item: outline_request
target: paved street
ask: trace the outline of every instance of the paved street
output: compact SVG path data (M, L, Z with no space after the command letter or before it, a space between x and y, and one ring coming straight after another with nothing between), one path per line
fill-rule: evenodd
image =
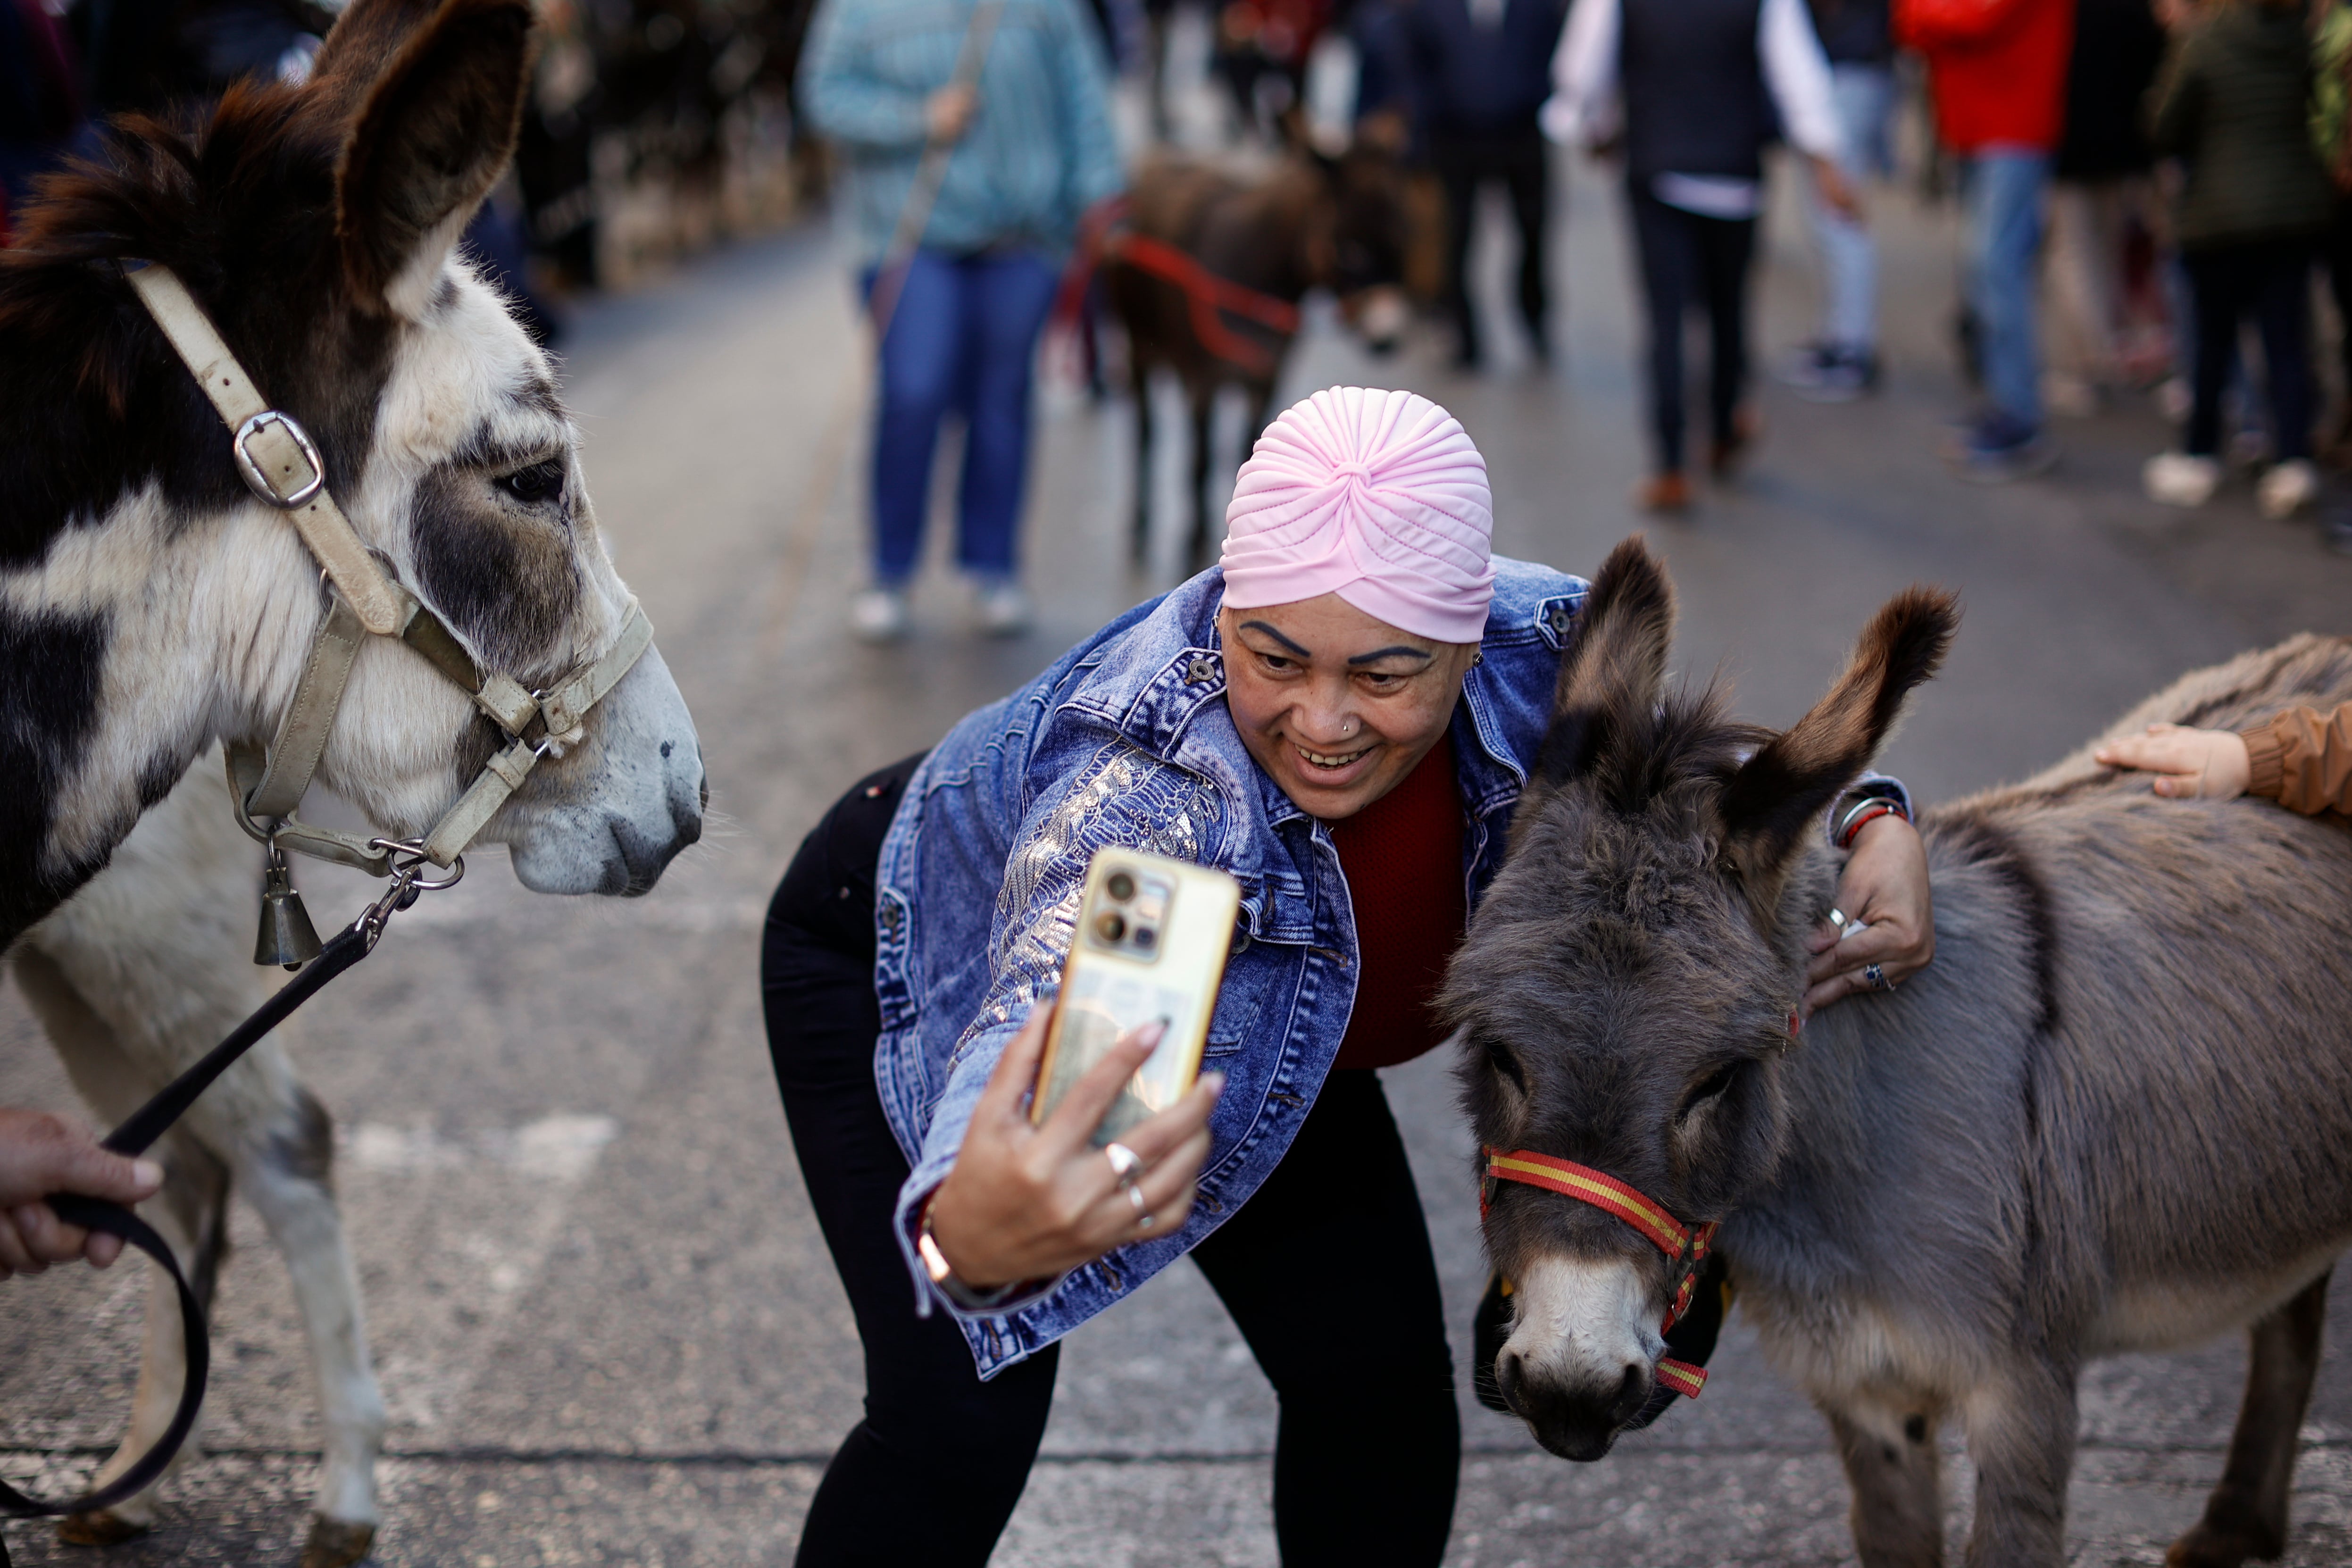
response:
M554 900L526 895L495 860L397 924L384 949L289 1027L306 1075L341 1123L341 1194L361 1262L392 1425L383 1565L782 1563L829 1447L856 1417L858 1349L784 1133L760 1031L754 955L763 900L803 832L853 777L919 748L1148 590L1123 565L1130 410L1046 393L1029 537L1040 626L1010 644L976 641L943 569L926 580L912 642L878 654L846 640L845 599L862 575L863 342L825 237L806 230L728 251L581 315L567 372L599 516L698 719L711 781L712 830L644 901ZM1810 703L1878 600L1916 577L1960 587L1969 615L1949 666L1884 760L1928 802L2023 773L2182 670L2305 628L2352 633L2352 562L2323 553L2309 525L2263 521L2242 484L2201 515L2165 512L2138 498L2137 467L2165 432L2145 404L2057 426L2067 458L2047 480L1982 491L1949 480L1933 451L1960 398L1942 338L1952 288L1950 217L1886 190L1891 382L1881 398L1836 409L1760 390L1768 434L1751 471L1685 520L1650 527L1683 592L1682 670L1735 676L1745 714L1784 724ZM997 1562L1047 1565L1270 1564L1271 1394L1198 1273L1181 1266L1071 1340L1046 1449ZM1706 1394L1596 1467L1569 1467L1464 1397L1469 1450L1449 1563L1457 1566L1845 1563L1844 1488L1817 1416L1767 1369L1736 1320ZM1495 479L1498 550L1587 571L1637 522L1625 498L1642 466L1626 260L1612 189L1583 168L1567 178L1557 364L1454 377L1435 335L1376 363L1319 324L1292 363L1285 399L1338 380L1413 386L1453 408L1482 446ZM162 1530L105 1553L59 1548L46 1528L5 1527L20 1564L290 1563L302 1534L317 1436L304 1351L282 1270L255 1217L240 1209L218 1312L208 1455L176 1482ZM2103 1364L2089 1377L2071 1531L2078 1563L2155 1563L2218 1475L2242 1358L2225 1346ZM134 1269L0 1286L0 1469L58 1489L117 1434L143 1297ZM1461 1355L1482 1274L1467 1156L1444 1062L1429 1058L1387 1075L1417 1162ZM2292 1564L2352 1563L2352 1373L2337 1354L2322 1372L2299 1481ZM0 1103L69 1104L62 1078L13 988L0 993ZM1780 348L1806 331L1812 296L1798 226L1780 212L1768 247L1759 346ZM320 925L349 916L358 883L304 870ZM2334 1344L2347 1343L2352 1292L2338 1292Z

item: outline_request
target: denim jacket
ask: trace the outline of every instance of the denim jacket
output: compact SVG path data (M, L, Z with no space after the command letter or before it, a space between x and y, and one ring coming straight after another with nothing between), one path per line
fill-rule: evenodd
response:
M929 753L910 780L881 850L877 879L877 983L882 1026L875 1064L881 1105L913 1170L900 1192L896 1224L921 1312L944 1304L959 1317L983 1379L1055 1341L1196 1246L1252 1195L1289 1148L1339 1051L1353 1005L1358 947L1351 901L1328 827L1298 808L1251 760L1229 715L1217 616L1223 580L1214 568L1114 621L1010 697L970 714ZM966 1314L932 1289L916 1247L921 1205L949 1173L988 1075L1021 1023L1056 990L1091 854L1106 844L1144 849L1228 870L1243 886L1239 929L1209 1031L1204 1067L1226 1074L1193 1212L1181 1231L1129 1245L988 1314ZM1500 865L1511 816L1548 726L1558 667L1589 585L1545 566L1499 559L1480 660L1469 672L1451 725L1457 779L1466 815L1463 873L1473 907Z
M913 1243L922 1203L948 1174L987 1076L1020 1023L1056 989L1090 856L1106 844L1151 850L1230 871L1243 885L1240 927L1210 1028L1205 1066L1226 1074L1193 1212L1181 1230L1122 1247L992 1316L959 1315L983 1378L1051 1343L1200 1243L1271 1173L1299 1129L1340 1046L1353 1003L1357 943L1351 905L1328 828L1295 805L1251 760L1228 713L1217 616L1223 580L1214 568L1112 622L1017 692L967 717L932 751L910 780L880 855L877 882L877 983L883 1029L875 1061L881 1104L913 1169L900 1194L898 1228L922 1311L936 1299ZM1470 670L1452 729L1465 823L1464 876L1474 900L1500 865L1509 817L1546 728L1558 663L1587 584L1541 566L1499 560L1481 662Z

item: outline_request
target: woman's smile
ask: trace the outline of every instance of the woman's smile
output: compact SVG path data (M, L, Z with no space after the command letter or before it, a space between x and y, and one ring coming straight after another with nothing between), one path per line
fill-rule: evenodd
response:
M1439 642L1400 629L1330 594L1297 603L1223 611L1219 626L1225 647L1228 709L1248 752L1301 809L1327 822L1348 818L1399 784L1444 735L1476 647Z
M1314 750L1294 742L1291 749L1310 766L1321 773L1335 774L1344 772L1370 754L1376 747L1365 746L1340 753Z

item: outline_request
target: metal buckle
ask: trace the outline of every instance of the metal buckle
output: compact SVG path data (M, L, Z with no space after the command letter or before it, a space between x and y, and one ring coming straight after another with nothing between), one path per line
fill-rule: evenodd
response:
M323 486L323 465L316 447L300 426L289 416L275 410L265 410L247 419L233 435L232 449L239 472L250 489L258 497L278 509L289 510L302 506L318 495ZM309 479L290 492L281 493L248 449L248 443L272 422L281 426L295 443L310 470Z

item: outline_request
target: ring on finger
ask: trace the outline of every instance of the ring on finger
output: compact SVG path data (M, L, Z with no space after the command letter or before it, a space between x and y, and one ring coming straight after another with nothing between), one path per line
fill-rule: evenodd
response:
M1828 919L1838 930L1840 942L1868 929L1868 924L1847 915L1841 910L1833 907L1829 912Z
M1135 1180L1144 1168L1144 1162L1130 1149L1117 1141L1105 1144L1104 1152L1110 1164L1118 1185L1133 1194Z
M1896 989L1896 983L1886 975L1880 964L1874 963L1864 966L1862 973L1865 982L1871 988L1885 993L1890 993Z

